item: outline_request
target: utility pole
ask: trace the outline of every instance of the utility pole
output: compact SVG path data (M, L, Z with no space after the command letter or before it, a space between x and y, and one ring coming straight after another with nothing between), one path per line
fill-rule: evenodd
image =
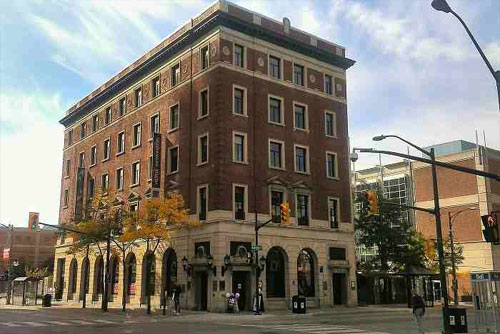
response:
M458 284L456 275L455 256L454 247L453 226L452 221L451 212L448 212L449 224L449 236L451 252L452 275L452 286L454 297L454 305L458 307Z

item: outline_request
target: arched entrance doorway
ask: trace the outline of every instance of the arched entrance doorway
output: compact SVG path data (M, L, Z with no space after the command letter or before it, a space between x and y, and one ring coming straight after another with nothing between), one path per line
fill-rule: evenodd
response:
M273 247L267 252L266 263L266 292L267 298L281 298L285 297L285 287L286 283L285 278L286 254L284 250L280 247Z
M168 248L165 252L163 256L162 263L162 291L161 298L162 306L165 302L164 298L165 296L165 292L166 290L167 297L170 298L172 293L172 286L176 283L177 277L177 257L175 252L172 248Z
M109 300L112 301L115 299L118 294L119 272L119 258L116 256L112 256L110 260L110 264L109 268L110 272L110 280L109 295Z
M77 285L77 276L78 270L77 259L73 258L70 264L69 280L68 289L68 293L67 298L68 300L72 300L76 297Z
M89 287L90 273L89 271L90 267L90 263L88 258L84 258L83 262L82 263L81 277L80 286L80 295L78 299L83 300L84 295L88 293L89 291Z
M307 297L315 297L315 254L309 249L302 249L299 253L297 261L297 272L298 294Z
M130 301L131 296L135 296L136 288L136 258L134 253L129 253L127 256L125 264L125 276L126 288L125 286L127 297L127 303L131 302Z
M102 256L98 256L96 260L94 265L94 269L93 296L93 300L95 301L99 300L99 296L102 295L103 291L103 280L104 268L104 264Z
M147 296L154 296L155 292L155 283L156 267L155 263L156 259L153 253L146 253L143 258L142 265L142 272L141 297L142 303L146 303L147 299Z

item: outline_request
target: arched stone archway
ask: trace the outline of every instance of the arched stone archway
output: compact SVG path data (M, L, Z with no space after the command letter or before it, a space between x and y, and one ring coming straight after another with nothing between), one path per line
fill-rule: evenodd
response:
M316 272L317 262L315 252L308 248L300 249L297 259L297 278L298 294L307 297L316 297L316 289L317 281Z
M109 267L110 273L109 278L110 276L110 283L108 297L110 301L113 301L119 293L118 289L119 281L119 267L120 259L115 255L110 258L110 263Z
M129 303L131 296L135 296L136 288L136 275L137 277L136 271L137 263L136 258L134 253L129 253L126 258L125 265L125 281L126 285L125 288L127 303Z
M102 295L104 286L103 284L104 268L103 256L98 256L94 264L94 270L93 291L93 300L99 300L99 295Z
M287 259L287 255L283 248L277 246L273 246L268 252L266 258L266 294L267 298L284 298L286 295L286 283Z
M72 300L76 297L77 285L78 268L77 259L73 258L70 264L69 272L68 289L67 300Z
M145 303L148 295L153 297L155 293L156 269L156 256L152 253L146 253L143 258L141 267L142 271L141 290L141 299L143 303Z
M177 256L175 250L169 247L164 253L162 261L162 287L161 300L163 305L164 301L164 291L166 291L169 298L172 293L172 288L175 283L177 279Z
M88 293L89 291L90 271L90 262L88 258L87 257L83 259L82 264L81 274L80 285L80 289L79 300L83 300L84 295Z

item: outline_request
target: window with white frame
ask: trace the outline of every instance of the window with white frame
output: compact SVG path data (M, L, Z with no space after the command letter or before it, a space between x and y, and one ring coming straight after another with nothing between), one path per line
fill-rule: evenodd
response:
M103 156L103 160L108 160L110 156L110 140L109 138L105 140L104 139Z
M64 196L63 205L64 207L68 207L69 199L69 191L70 190L66 189L64 191Z
M269 166L272 168L283 169L285 168L284 159L284 143L281 141L274 140L270 140L269 143Z
M101 190L102 194L106 194L108 193L109 185L109 174L105 173L107 174L103 174L101 178Z
M141 123L140 123L133 125L133 147L135 147L140 146L141 142L141 135L142 131L141 127Z
M308 147L304 146L295 145L295 171L299 173L308 173L309 171L309 158Z
M112 120L112 111L111 107L107 107L105 111L105 123L106 125L110 123Z
M79 155L79 165L77 165L81 168L83 168L85 165L85 152L81 152Z
M151 116L150 121L150 138L153 138L154 133L159 133L160 131L160 121L159 114L154 114L156 115Z
M179 167L179 160L178 162L179 154L179 148L178 146L168 147L168 172L169 174L177 172Z
M201 118L207 116L209 112L209 92L208 88L207 88L199 92L199 110L198 117Z
M71 160L69 159L66 160L65 176L70 176L71 166Z
M339 207L340 207L338 198L328 197L328 217L330 224L330 228L334 229L339 227Z
M326 162L327 178L331 178L335 179L338 178L338 167L337 154L333 152L328 152L327 150L326 155Z
M325 93L329 95L332 95L333 93L333 80L331 75L325 74L324 78L325 88Z
M273 56L269 56L269 75L277 79L281 79L281 59Z
M135 90L135 107L139 107L141 106L143 101L142 100L142 87L141 87Z
M233 132L233 162L243 163L247 163L247 135L246 133L238 132Z
M91 156L90 154L91 164L89 165L94 166L97 162L97 146L92 146L91 149Z
M272 189L270 192L270 197L271 215L273 219L280 219L276 217L281 217L281 204L284 203L285 195L284 191Z
M298 225L302 225L305 226L309 225L309 215L310 211L309 204L309 195L303 194L296 194L296 203L297 221Z
M119 104L119 115L122 116L126 113L126 97L122 97L124 98L120 99Z
M123 190L124 182L124 172L123 168L118 168L116 171L116 189L119 190Z
M329 137L335 137L336 135L336 116L335 112L331 111L325 111L325 135Z
M138 161L133 163L132 164L132 175L131 186L138 185L140 181L140 162Z
M245 67L244 64L244 47L240 45L236 44L234 44L234 62L235 66L241 67L241 68Z
M198 165L204 164L208 162L209 156L209 146L208 148L209 142L209 138L208 133L205 133L205 134L198 136Z
M177 64L171 67L171 86L173 87L177 85L180 81L180 63L177 63Z
M302 86L304 86L304 68L302 65L294 64L293 75L294 84Z
M207 45L200 49L201 64L201 68L202 70L208 68L209 64L209 46Z
M282 125L284 124L283 105L283 100L280 98L270 96L269 99L269 117L268 119L270 123L280 124Z
M68 145L71 145L73 142L73 130L70 130L68 133Z
M233 184L233 201L234 219L239 220L245 220L246 215L247 199L247 186L245 185Z
M207 219L208 205L208 185L198 186L197 198L198 218L200 221L205 220Z
M174 130L178 128L179 126L179 104L177 104L170 107L170 114L169 130Z
M297 129L303 130L307 130L308 128L308 109L306 105L298 104L299 103L294 103L294 127Z
M92 132L94 132L98 130L99 124L98 126L99 122L99 117L98 115L94 115L92 118Z
M89 177L88 184L88 196L89 198L93 198L95 194L95 179L91 177Z
M247 103L246 98L247 100L246 88L234 85L233 86L233 114L235 114L245 116L247 115Z
M125 148L125 132L123 131L119 133L118 132L117 141L117 154L120 154L124 152Z
M158 96L159 96L160 92L160 77L158 76L152 80L152 97L154 98Z
M80 127L80 138L82 139L86 136L87 126L86 122L83 122Z

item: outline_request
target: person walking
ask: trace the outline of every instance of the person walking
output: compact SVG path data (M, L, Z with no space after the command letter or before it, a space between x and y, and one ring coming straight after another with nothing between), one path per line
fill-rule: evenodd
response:
M180 307L180 298L181 290L180 286L176 285L175 285L172 290L172 300L174 303L174 307L173 314L176 315L180 315L181 308Z
M423 334L425 333L422 322L422 319L425 313L425 303L422 297L415 291L413 291L413 296L412 294L411 302L413 309L413 316L417 326L417 331L419 334Z

